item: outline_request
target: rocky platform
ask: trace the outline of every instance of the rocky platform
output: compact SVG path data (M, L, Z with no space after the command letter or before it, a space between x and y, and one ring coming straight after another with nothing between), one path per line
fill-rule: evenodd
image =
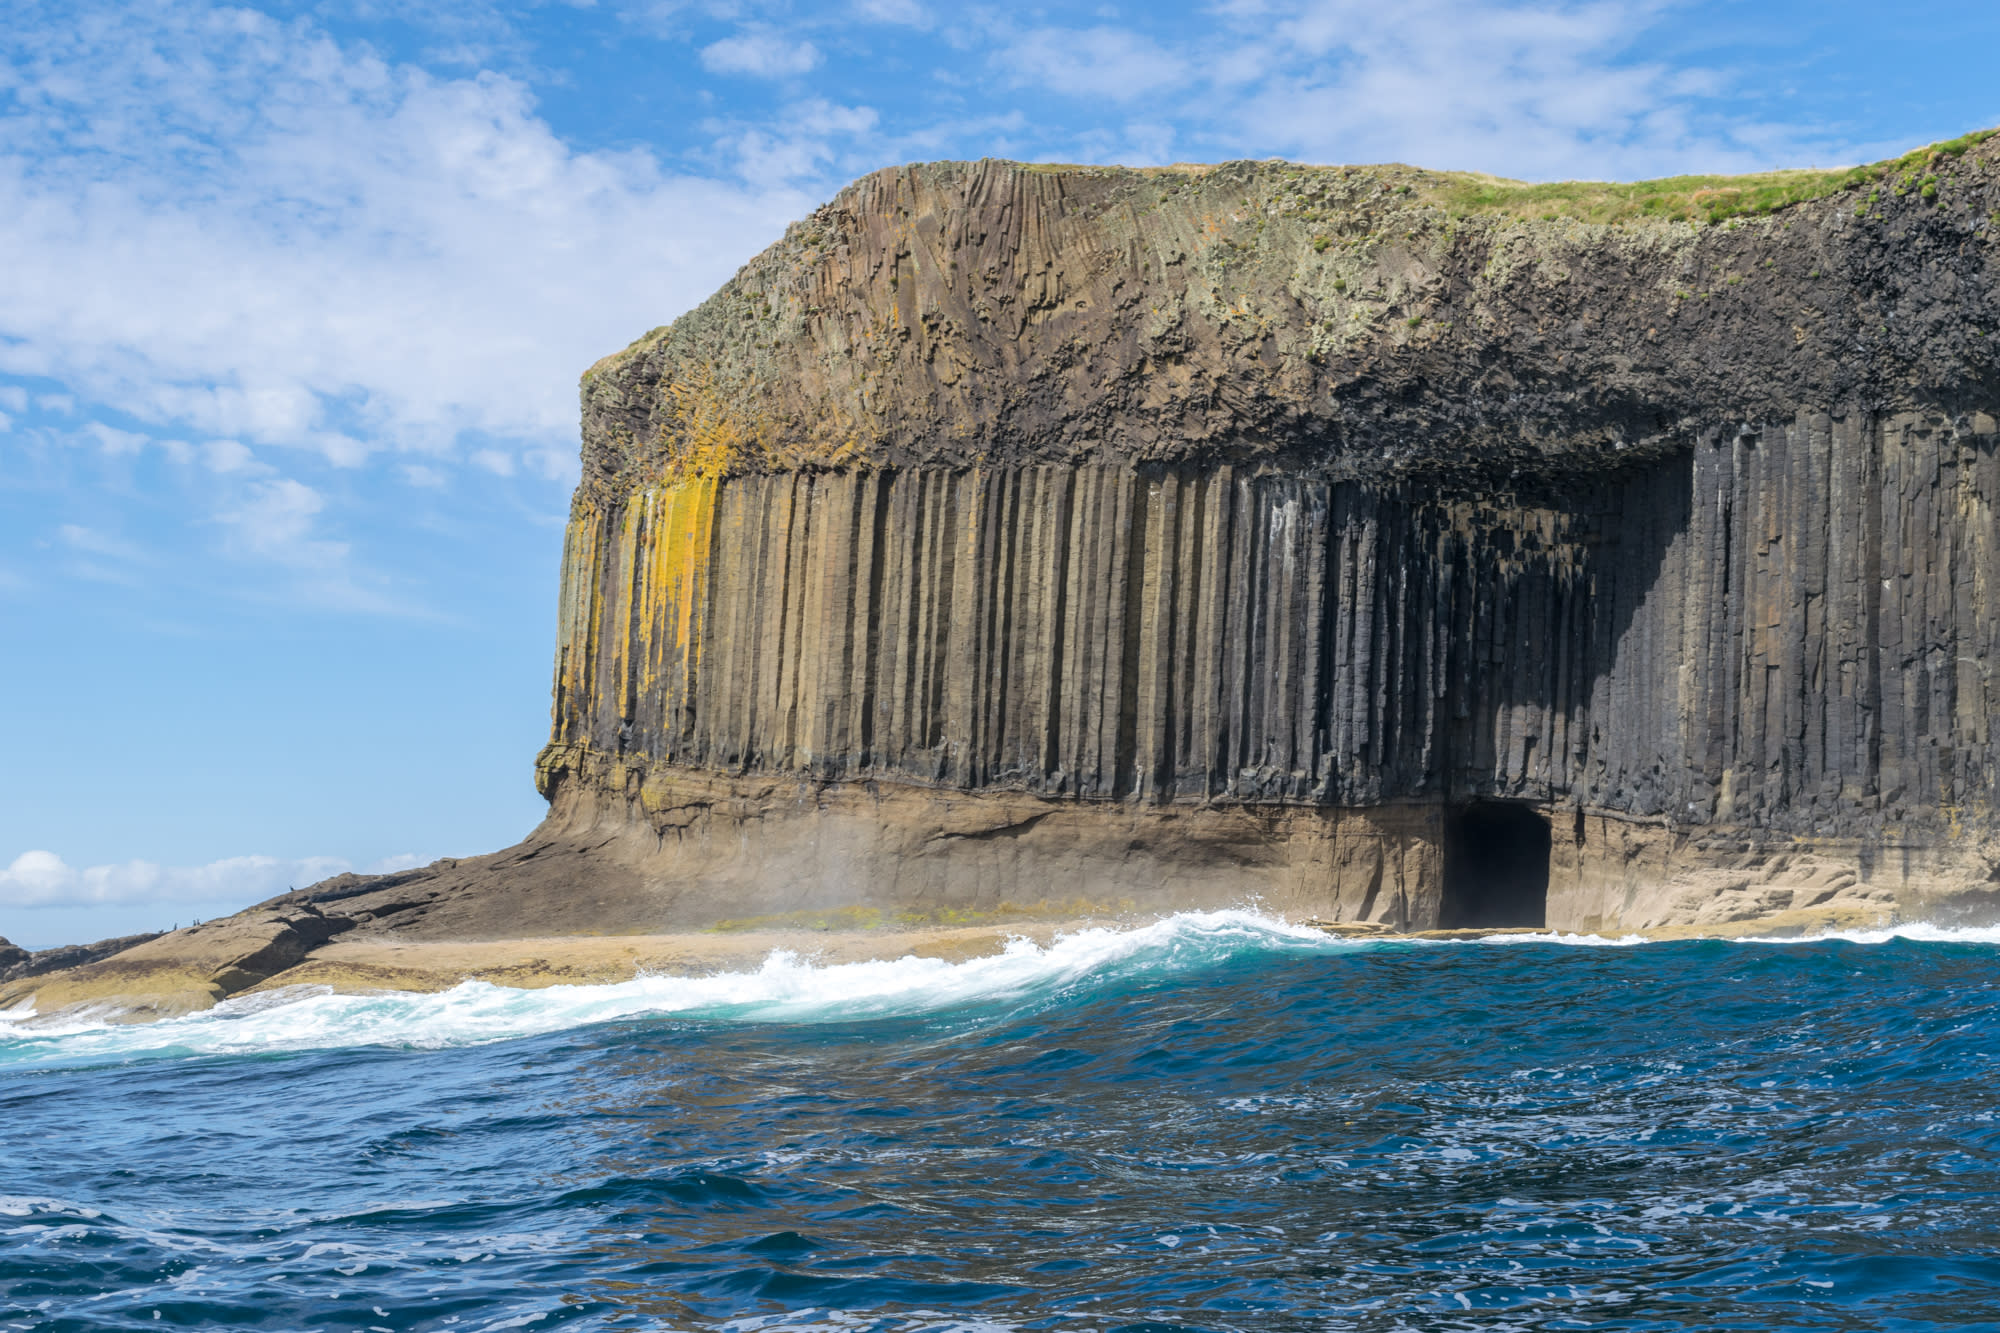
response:
M705 931L790 913L865 912L907 922L1110 919L1253 901L1299 917L1392 930L1503 926L1669 931L2000 916L2000 831L1993 814L2000 582L2000 140L1974 136L1867 169L1627 186L1536 186L1403 168L1244 163L1150 170L942 162L877 172L840 193L696 310L593 367L583 379L583 469L565 545L552 739L537 766L550 817L517 849L395 876L329 883L40 981L41 1004L151 985L180 1005L277 979L334 946Z

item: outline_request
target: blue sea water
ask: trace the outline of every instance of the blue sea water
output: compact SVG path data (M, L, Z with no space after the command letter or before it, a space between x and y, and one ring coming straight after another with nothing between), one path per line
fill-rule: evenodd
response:
M824 968L778 956L756 973L526 992L470 984L439 996L287 994L151 1027L0 1028L0 1328L369 1330L774 1329L2000 1329L2000 932L1914 932L1801 943L1343 942L1243 912L1072 936L957 965L916 960Z

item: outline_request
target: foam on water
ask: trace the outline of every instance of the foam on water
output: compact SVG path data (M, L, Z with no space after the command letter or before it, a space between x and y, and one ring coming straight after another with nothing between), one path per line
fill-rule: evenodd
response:
M370 1045L409 1049L434 1049L519 1038L620 1019L658 1015L705 1022L825 1023L897 1016L986 1004L1030 1003L1059 997L1077 987L1115 985L1203 969L1261 953L1335 952L1359 949L1546 945L1625 948L1657 943L1636 935L1617 937L1548 932L1495 935L1474 940L1418 941L1337 937L1257 911L1186 912L1128 929L1092 928L1058 937L1046 946L1016 938L997 954L957 962L917 957L822 965L788 951L774 951L757 970L694 976L644 975L622 983L520 989L471 980L443 992L345 995L320 986L301 986L231 999L205 1012L143 1025L117 1024L107 1014L86 1014L57 1027L36 1023L31 1009L0 1012L0 1065L93 1063L145 1057L249 1054ZM1948 928L1921 923L1787 939L1747 938L1731 942L1802 945L1840 941L1869 945L1898 940L2000 945L2000 927Z
M622 983L518 989L471 980L439 993L333 994L328 988L304 986L229 1000L205 1012L145 1025L119 1025L91 1015L61 1027L26 1026L32 1012L0 1013L0 1065L184 1055L234 1054L369 1045L424 1049L503 1040L636 1016L669 1015L695 1020L812 1023L875 1018L1052 995L1079 985L1196 970L1246 953L1356 948L1317 930L1246 910L1181 914L1132 929L1091 928L1059 937L1046 946L1024 939L1011 940L1001 953L960 962L914 957L819 966L789 951L774 951L757 970L694 976L644 975Z

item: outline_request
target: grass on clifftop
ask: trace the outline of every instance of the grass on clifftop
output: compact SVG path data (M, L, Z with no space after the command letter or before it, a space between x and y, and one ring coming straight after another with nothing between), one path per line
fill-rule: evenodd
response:
M1570 219L1600 224L1650 220L1715 223L1736 217L1760 215L1902 174L1914 176L1995 136L2000 130L1988 129L1937 143L1886 161L1838 170L1803 169L1734 176L1684 176L1630 183L1566 182L1535 184L1467 173L1433 175L1419 191L1422 198L1456 216L1497 215L1533 220Z

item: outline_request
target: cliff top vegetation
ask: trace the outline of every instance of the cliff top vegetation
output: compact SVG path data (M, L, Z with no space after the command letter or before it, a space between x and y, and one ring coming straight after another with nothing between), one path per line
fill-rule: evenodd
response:
M1567 219L1611 224L1648 220L1718 223L1737 217L1769 214L1785 206L1820 199L1850 188L1881 184L1900 194L1936 194L1934 169L2000 133L2000 129L1985 129L1923 147L1891 159L1840 169L1794 169L1742 175L1690 175L1627 183L1569 181L1531 183L1472 173L1412 172L1425 180L1414 192L1456 216L1493 215L1539 220Z
M1630 182L1586 181L1530 182L1475 172L1438 171L1397 163L1359 165L1281 164L1306 173L1334 172L1371 177L1413 203L1432 205L1455 217L1485 216L1533 221L1570 220L1611 225L1648 221L1710 223L1769 214L1789 205L1821 199L1853 187L1884 186L1899 195L1935 193L1935 170L2000 133L1997 128L1975 131L1876 162L1833 169L1803 168L1733 175L1694 174ZM1025 163L1030 171L1055 173L1126 172L1166 177L1200 177L1216 170L1216 164L1183 163L1165 167L1129 168L1085 164Z

